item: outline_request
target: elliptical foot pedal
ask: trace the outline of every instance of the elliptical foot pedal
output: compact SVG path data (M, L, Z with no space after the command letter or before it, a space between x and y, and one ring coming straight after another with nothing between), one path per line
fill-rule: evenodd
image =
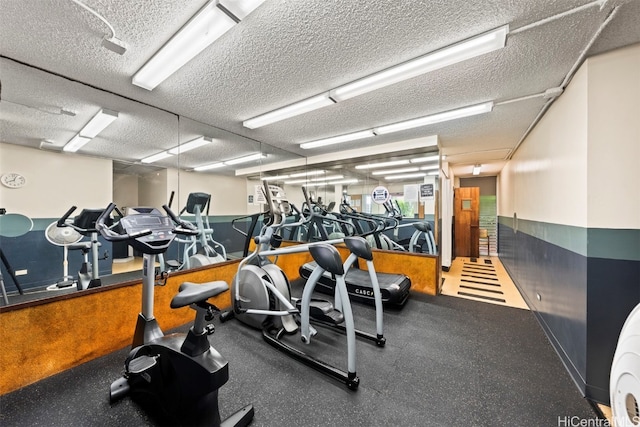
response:
M144 355L135 358L130 361L127 367L127 373L132 374L139 374L148 370L157 364L157 356L152 356Z
M339 311L334 309L333 304L325 300L319 299L312 299L310 302L309 314L312 319L323 322L330 323L336 325L340 324L344 322L344 315ZM301 311L302 302L301 300L296 300L296 308Z
M127 377L122 377L110 384L110 404L122 398L128 394L130 389Z

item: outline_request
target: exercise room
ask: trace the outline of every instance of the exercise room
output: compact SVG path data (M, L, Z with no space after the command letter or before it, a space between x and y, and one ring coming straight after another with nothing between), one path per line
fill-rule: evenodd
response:
M0 9L0 256L0 423L4 426L331 426L640 426L640 197L633 187L640 179L640 0L481 2L218 0L176 1L4 0Z

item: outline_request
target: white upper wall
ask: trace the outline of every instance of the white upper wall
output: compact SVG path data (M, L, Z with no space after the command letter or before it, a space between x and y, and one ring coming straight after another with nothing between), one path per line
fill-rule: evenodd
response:
M512 218L515 212L518 218L552 223L587 227L587 78L586 68L582 66L578 71L565 91L553 104L521 145L512 158L503 169L498 179L500 191L498 201L498 215Z
M24 187L17 189L9 189L0 185L0 207L7 209L7 213L18 213L33 218L59 218L72 206L78 206L78 211L83 208L97 208L106 207L112 200L112 161L66 153L57 153L0 142L0 175L12 171L26 176L27 183Z
M588 71L588 103L589 107L588 120L588 226L595 228L640 228L640 191L637 187L640 183L640 44L591 58L587 63Z

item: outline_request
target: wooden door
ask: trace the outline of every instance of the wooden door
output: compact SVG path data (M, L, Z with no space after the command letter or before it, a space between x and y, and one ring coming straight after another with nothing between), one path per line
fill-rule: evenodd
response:
M467 187L463 188L454 188L454 212L455 220L454 224L455 244L455 256L466 257L479 257L479 187Z

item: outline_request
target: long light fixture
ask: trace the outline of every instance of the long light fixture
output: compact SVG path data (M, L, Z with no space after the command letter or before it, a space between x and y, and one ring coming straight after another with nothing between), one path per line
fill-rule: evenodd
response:
M426 173L410 173L412 174L393 175L384 177L385 180L408 179L413 178L417 178L426 176Z
M471 116L491 112L493 108L493 102L489 101L484 103L435 114L419 118L396 123L391 125L381 126L374 129L376 134L386 134L414 128Z
M344 85L330 91L331 97L337 101L341 101L424 74L501 48L505 46L508 29L508 24L480 35L430 53L404 63Z
M91 140L91 138L83 137L78 134L77 134L63 147L63 151L68 152L75 152L77 151Z
M200 137L179 145L169 150L168 149L168 153L175 155L177 155L211 143L214 139L204 136L200 136Z
M88 143L91 139L95 137L109 125L118 118L118 112L107 109L102 109L63 147L63 151L68 152L76 152L83 146Z
M243 126L250 129L254 129L295 116L335 103L330 97L328 93L324 93L287 106L242 122Z
M226 165L235 165L237 164L249 162L262 159L267 157L267 155L263 153L257 153L253 154L238 158L222 162Z
M347 184L356 183L360 181L357 179L346 179L344 180L334 181L328 182L328 185L332 185Z
M414 59L331 90L327 92L250 119L243 122L243 126L253 129L304 113L372 91L390 85L487 53L503 48L506 43L506 37L509 31L508 24L482 34L435 51ZM298 109L299 104L305 105Z
M439 160L439 156L437 155L432 155L434 156L429 156L417 158L414 158L409 161L412 163L420 163L433 161L437 161Z
M373 130L366 130L348 134L342 135L300 144L300 148L304 149L308 149L340 143L350 141L357 140L370 137L375 136Z
M320 175L325 173L327 171L323 170L312 170L308 171L290 174L290 177L294 178L298 177L309 176Z
M267 176L261 177L261 180L266 181L270 181L281 180L289 178L291 176L284 174L286 175Z
M420 167L420 170L423 171L430 170L434 170L439 169L439 166L437 165L433 165L429 166L424 166Z
M164 151L147 157L142 159L141 158L141 162L147 164L162 160L174 156L168 151Z
M398 161L393 161L376 163L357 165L356 164L355 169L367 169L378 168L403 165L409 164L409 160L396 160Z
M200 166L194 168L195 171L203 171L215 169L220 168L225 166L226 165L222 162L218 162L212 164Z
M152 90L159 84L191 60L261 4L263 0L251 0L240 2L210 0L158 51L133 76L132 83L147 90Z
M301 148L306 149L369 137L401 131L428 125L485 113L492 111L494 105L493 101L483 103L418 118L357 132L299 144ZM432 159L436 161L437 155L420 159L414 159L410 162L428 161ZM406 163L410 163L407 159Z
M401 173L415 172L419 171L419 167L411 167L407 168L393 169L383 170L373 171L371 174L375 176L376 175L392 174Z
M481 169L481 165L479 164L475 164L472 170L472 175L476 176L480 174Z
M311 178L308 180L313 181L322 181L335 180L344 178L344 176L342 175L330 175L332 176L327 176L319 178Z

